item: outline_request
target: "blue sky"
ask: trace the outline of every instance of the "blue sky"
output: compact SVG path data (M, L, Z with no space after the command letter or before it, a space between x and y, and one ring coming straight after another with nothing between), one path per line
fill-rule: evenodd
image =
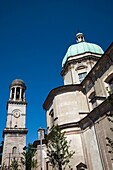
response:
M61 67L62 60L65 54L67 49L70 45L75 43L75 36L77 32L83 32L85 36L86 41L95 43L101 46L105 51L113 40L113 9L112 11L113 4L112 0L70 0L0 0L0 141L2 141L2 132L6 124L6 113L7 115L6 105L9 98L9 86L14 79L18 78L23 79L27 87L26 94L26 99L28 103L27 110L27 127L29 131L27 137L27 143L32 142L37 139L37 130L40 126L46 128L45 113L42 107L43 103L47 96L50 90L58 86L63 85L62 78L60 74L62 68Z

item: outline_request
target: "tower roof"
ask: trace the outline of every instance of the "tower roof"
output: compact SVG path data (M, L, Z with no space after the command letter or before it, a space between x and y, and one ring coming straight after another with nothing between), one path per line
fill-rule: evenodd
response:
M88 52L96 54L103 54L104 52L100 46L92 43L85 42L85 39L83 33L78 33L76 36L76 38L77 44L71 45L68 49L66 55L65 54L64 58L62 62L62 67L63 67L68 58L68 57L75 56L81 54L87 53Z
M13 86L18 85L16 86L20 85L18 86L22 86L26 87L24 81L20 79L16 79L14 80L13 80L10 86L10 87Z

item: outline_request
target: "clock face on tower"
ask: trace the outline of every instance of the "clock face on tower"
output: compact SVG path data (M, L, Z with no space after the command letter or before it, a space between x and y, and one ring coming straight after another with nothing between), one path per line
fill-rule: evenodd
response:
M14 111L13 109L13 114L15 118L19 118L20 116L20 110L19 109L15 109Z

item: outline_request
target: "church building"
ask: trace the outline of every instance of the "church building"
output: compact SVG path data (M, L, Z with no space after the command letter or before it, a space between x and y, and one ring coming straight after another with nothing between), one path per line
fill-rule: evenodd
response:
M64 85L56 88L52 89L48 95L43 105L46 112L46 117L47 123L48 133L50 133L53 125L58 124L60 128L64 131L68 141L71 141L70 146L70 150L76 151L70 164L72 165L73 170L112 170L113 166L112 155L108 152L110 148L106 145L107 143L106 137L113 138L113 133L110 129L113 125L110 121L109 123L107 116L113 113L113 103L108 99L112 99L113 87L113 45L112 43L104 53L101 47L95 44L86 42L83 34L79 32L76 36L77 43L69 47L65 56L62 63L62 69L61 74L64 81Z
M64 85L53 89L50 91L43 105L46 115L47 127L48 131L47 136L51 131L53 126L58 124L62 131L65 132L68 141L71 141L70 146L70 150L76 151L74 155L70 162L73 170L113 170L113 155L109 153L109 149L110 149L107 145L107 139L108 137L113 140L113 132L109 129L113 127L113 123L108 120L108 116L113 113L113 43L109 46L105 53L100 46L95 44L86 42L83 34L79 32L76 36L77 43L69 47L66 53L62 62L62 68L61 75L64 81ZM26 108L27 104L25 96L26 85L22 80L16 79L11 83L10 88L10 95L9 99L7 103L7 115L6 126L3 132L4 140L3 152L2 161L2 166L6 166L8 168L11 164L12 160L15 158L19 160L23 151L23 149L26 144L26 135L28 131L26 127ZM39 163L35 170L51 170L48 159L47 160L46 147L47 142L44 135L44 131L41 127L38 132L39 136L39 140L34 141L34 145L37 149L35 157Z

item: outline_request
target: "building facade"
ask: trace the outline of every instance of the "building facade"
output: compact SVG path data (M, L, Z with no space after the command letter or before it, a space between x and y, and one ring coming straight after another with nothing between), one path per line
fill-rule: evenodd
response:
M4 142L2 160L2 166L6 167L6 169L9 167L14 159L18 161L19 165L20 163L20 157L22 156L21 154L23 151L23 149L26 144L26 135L28 131L26 127L26 109L27 103L25 97L25 92L26 88L25 84L22 80L18 79L17 79L13 81L10 86L10 95L9 99L7 103L7 115L6 126L3 132ZM22 167L21 168L22 170ZM24 170L24 167L23 168Z
M107 143L106 137L110 137L112 139L113 134L110 130L113 124L108 121L107 116L113 112L113 107L109 100L109 95L112 96L113 88L113 44L104 52L101 47L95 44L90 43L86 42L83 34L79 32L76 36L77 44L71 45L68 49L62 63L62 69L61 74L64 81L64 85L51 90L46 99L43 106L46 112L46 117L47 123L48 133L51 132L53 125L58 124L63 132L64 130L68 141L71 141L70 148L71 150L75 151L71 164L74 170L98 170L112 170L113 168L112 155L108 153L109 149L106 145Z

